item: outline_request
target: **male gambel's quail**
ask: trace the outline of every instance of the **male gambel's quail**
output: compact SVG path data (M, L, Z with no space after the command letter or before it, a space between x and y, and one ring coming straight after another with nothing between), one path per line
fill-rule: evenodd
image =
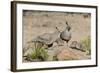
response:
M64 31L61 32L60 37L62 40L66 41L68 47L68 42L71 38L71 34L70 30L71 28L66 21L66 25L67 25Z

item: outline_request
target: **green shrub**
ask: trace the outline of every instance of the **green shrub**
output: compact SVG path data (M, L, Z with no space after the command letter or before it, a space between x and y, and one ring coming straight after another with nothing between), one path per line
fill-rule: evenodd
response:
M33 60L38 61L36 60L40 61L44 61L47 60L48 56L46 49L41 46L43 45L35 43L34 48L33 49L35 50L31 51L33 52L27 55L29 59L30 60L32 60L35 61Z
M91 41L90 37L87 37L83 39L82 38L81 42L84 46L85 51L87 55L91 55Z

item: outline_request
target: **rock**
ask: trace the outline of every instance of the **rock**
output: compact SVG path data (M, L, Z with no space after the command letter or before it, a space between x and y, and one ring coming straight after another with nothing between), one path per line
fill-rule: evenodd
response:
M59 61L60 60L75 60L86 59L86 54L83 52L79 50L68 48L64 47L66 48L63 47L61 52L57 55Z
M59 54L62 49L61 46L56 45L56 46L51 47L47 49L47 52L49 56L48 59L48 61L53 61L53 57L56 56L57 56L58 52Z
M64 45L62 46L54 46L47 49L49 57L48 56L48 61L53 61L54 60L53 57L57 56L57 59L60 60L75 60L88 59L85 52L75 49L73 49L66 46L68 45Z
M27 56L27 55L32 53L33 52L35 47L34 48L34 43L28 43L28 45L24 47L23 52L23 56Z
M69 49L63 49L57 56L59 60L74 60L79 59L78 56L77 58L75 53L74 53Z

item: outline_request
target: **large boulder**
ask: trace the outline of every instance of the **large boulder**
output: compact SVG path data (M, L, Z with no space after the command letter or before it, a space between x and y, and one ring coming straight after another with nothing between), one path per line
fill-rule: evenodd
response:
M54 60L55 55L56 56L58 60L74 60L87 59L87 57L85 53L85 52L75 49L69 48L69 47L65 45L63 46L55 46L48 48L48 52L49 58L48 59L49 61L52 60L50 61Z
M61 52L57 55L58 60L78 60L87 59L86 53L76 49L72 49L67 47L66 49L66 46L62 46L64 47L60 47L62 48Z

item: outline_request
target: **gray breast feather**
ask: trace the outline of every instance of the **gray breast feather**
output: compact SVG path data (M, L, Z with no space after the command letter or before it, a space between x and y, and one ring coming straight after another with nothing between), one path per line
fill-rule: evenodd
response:
M66 40L70 40L71 38L71 32L69 31L65 31L61 33L61 38Z

